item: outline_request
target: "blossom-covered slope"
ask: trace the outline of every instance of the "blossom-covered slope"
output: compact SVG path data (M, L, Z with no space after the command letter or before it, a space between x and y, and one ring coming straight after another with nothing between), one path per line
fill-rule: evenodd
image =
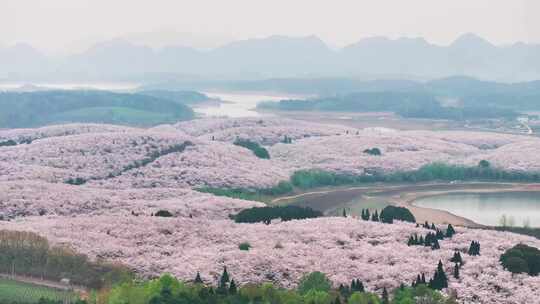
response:
M152 214L160 210L168 210L177 217L186 217L195 218L202 217L206 219L223 219L246 208L263 205L260 203L219 197L194 191L189 189L167 188L112 190L100 189L84 186L77 186L39 182L0 182L0 219L9 219L27 216L47 216L51 215L66 216L75 216L84 214L93 215L100 215L113 214L117 215L134 214L143 216Z
M200 138L231 142L237 138L248 139L266 145L271 145L283 141L286 136L293 140L311 137L317 137L344 134L357 131L356 129L348 128L343 126L312 123L288 119L272 118L245 118L235 119L219 118L217 119L202 119L177 123L174 127L193 136L202 137Z
M270 224L238 224L229 219L229 215L262 204L199 193L192 188L202 186L256 188L272 187L298 169L321 168L333 171L363 173L367 169L390 171L410 170L435 161L476 165L480 159L489 160L493 165L510 170L540 170L540 139L534 137L486 133L461 132L399 131L379 128L359 130L266 117L261 123L259 119L208 119L144 129L94 125L69 125L30 130L0 130L0 138L19 142L32 138L31 143L0 147L0 224L3 229L31 230L45 236L55 243L66 244L87 255L122 261L147 277L169 271L184 279L191 279L198 270L205 280L213 282L225 264L238 282L271 281L284 286L295 286L303 273L315 270L324 271L335 283L348 283L354 278L360 278L370 290L381 292L382 288L411 282L420 273L431 276L439 260L443 261L449 275L453 264L448 261L456 249L464 253L473 239L481 242L481 256L473 257L462 254L465 259L460 280L450 278L450 288L458 291L461 303L532 303L540 297L540 279L511 274L503 270L498 261L501 253L520 241L540 248L540 241L515 234L460 228L452 239L442 241L440 250L406 245L407 238L413 233L425 234L427 230L405 223L386 224L366 222L351 218L323 218ZM269 151L271 159L259 159L249 150L231 144L238 137L262 143ZM175 217L164 218L151 215L162 209L170 211ZM370 156L362 151L376 147L382 151L382 156ZM67 185L66 180L82 177L82 185ZM238 245L248 241L253 248L248 251L239 250ZM284 136L293 139L291 144L280 143Z
M534 137L489 133L461 132L400 131L378 128L355 130L337 126L330 126L272 118L259 119L205 119L173 125L163 125L148 130L96 125L67 125L65 133L61 131L61 125L33 130L5 131L1 134L25 134L33 138L42 138L31 143L8 147L0 147L0 180L40 180L50 182L63 182L71 178L83 178L93 186L111 188L172 187L181 188L202 186L244 188L267 188L287 179L295 170L315 168L361 174L368 170L387 171L412 170L436 161L460 164L475 165L482 159L488 160L494 165L509 170L540 170L540 139ZM236 137L271 145L266 146L270 153L270 160L256 158L249 150L231 144ZM376 147L382 151L382 156L370 156L362 151ZM293 140L291 144L281 143L285 135Z
M407 238L413 233L426 234L427 230L404 223L385 224L363 221L351 218L324 218L268 224L237 224L229 220L213 220L201 218L159 218L146 216L129 216L98 215L60 218L34 217L8 224L7 228L31 230L45 235L56 242L73 244L74 248L95 257L114 259L128 264L147 276L153 276L165 272L170 272L183 279L193 279L195 272L200 271L208 282L215 282L223 266L227 266L234 279L240 283L271 281L287 287L295 286L304 272L321 271L327 273L333 282L347 284L354 278L360 278L369 290L381 292L383 287L392 288L398 287L401 282L409 284L422 272L430 279L439 260L442 260L450 280L449 288L456 290L462 303L529 303L540 296L540 277L530 277L523 275L512 275L503 269L498 260L500 255L519 241L540 248L540 240L508 233L459 228L455 237L440 242L441 249L435 250L422 246L406 246ZM461 270L461 279L454 279L451 275L454 264L449 261L455 250L461 251L465 264ZM481 256L469 256L465 253L472 240L479 240L482 247ZM243 242L249 242L252 247L249 251L239 250L238 245Z

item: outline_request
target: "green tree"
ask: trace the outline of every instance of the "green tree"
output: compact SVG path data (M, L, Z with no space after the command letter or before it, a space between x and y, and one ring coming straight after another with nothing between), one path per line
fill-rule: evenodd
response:
M455 279L459 279L460 278L459 269L459 265L456 263L454 267L453 276Z
M347 304L381 304L381 302L379 298L376 294L371 293L359 292L354 292L349 298L347 302Z
M491 166L489 162L490 161L485 160L481 160L478 164L479 167L482 168L489 168Z
M523 244L519 244L511 248L506 251L501 255L500 260L504 268L513 273L526 273L532 276L537 276L540 272L540 249Z
M382 222L385 223L393 223L393 220L397 220L415 223L417 221L416 220L412 213L407 208L401 207L393 206L389 205L391 206L386 206L381 212L380 217Z
M331 283L324 273L316 271L306 275L301 279L298 288L299 293L302 295L308 294L307 293L312 290L318 291L327 292L331 289Z

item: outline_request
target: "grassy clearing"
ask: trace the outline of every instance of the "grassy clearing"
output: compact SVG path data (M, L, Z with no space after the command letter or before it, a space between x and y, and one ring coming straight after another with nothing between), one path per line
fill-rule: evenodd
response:
M17 281L0 278L0 303L37 303L40 298L44 298L54 300L62 300L69 297L73 303L78 298L75 293L68 292L46 287L32 284L19 282Z

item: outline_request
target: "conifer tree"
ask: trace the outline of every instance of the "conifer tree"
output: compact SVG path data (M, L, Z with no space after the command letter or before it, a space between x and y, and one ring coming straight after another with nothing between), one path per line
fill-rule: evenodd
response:
M430 281L429 286L430 288L438 290L441 290L448 287L448 279L444 271L442 261L439 261L437 268L433 277Z
M430 229L432 230L436 230L437 229L435 225L434 224L433 222Z
M358 278L357 283L357 287L359 292L365 292L365 289L363 284Z
M382 297L382 304L389 304L390 302L389 303L389 298L388 293L386 287L383 288Z
M202 284L203 282L199 272L197 272L196 277L194 281L194 283L198 284Z
M225 265L222 273L221 278L222 279L220 279L222 283L228 283L230 280L227 270L227 268Z
M463 263L463 261L461 255L459 251L455 251L453 257L449 260L452 262L462 265Z
M432 250L435 250L440 249L440 245L437 239L435 239L431 247Z
M377 222L379 222L379 217L378 212L376 209L372 216L371 220Z
M456 233L452 225L450 224L448 224L446 235L447 238L452 238L455 233Z
M366 216L365 220L368 221L369 221L371 214L370 216L370 212L369 209L366 209Z
M237 287L235 281L233 280L235 279L231 280L229 288L229 294L236 294L237 292Z
M415 287L420 284L421 284L422 280L420 274L418 274L416 279L417 280L413 282L413 287Z
M422 284L426 284L426 280L425 275L426 274L422 273L421 278L421 282Z
M227 294L229 288L228 284L230 280L227 270L226 266L225 266L222 274L220 280L219 285L218 283L217 293L222 294Z
M341 283L338 289L339 293L344 297L347 297L349 293L349 288L345 286L342 284Z
M469 248L468 253L469 255L474 256L480 255L480 243L476 241L472 241Z
M459 279L460 275L459 277L459 265L456 263L454 267L453 275L455 279Z

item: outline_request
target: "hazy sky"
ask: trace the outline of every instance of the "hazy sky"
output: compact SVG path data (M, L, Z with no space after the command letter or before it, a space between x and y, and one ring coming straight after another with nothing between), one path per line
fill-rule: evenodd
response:
M143 37L154 44L160 44L160 40L174 40L172 33L192 33L179 40L199 46L210 46L231 40L266 36L276 34L296 36L316 35L332 46L342 46L368 36L411 37L424 36L428 41L439 44L448 44L462 33L473 32L496 44L504 44L519 41L540 43L540 0L534 0L324 0L13 0L0 0L0 44L9 45L18 42L26 42L43 49L66 52L82 48L96 41L136 33L162 31L161 35Z

